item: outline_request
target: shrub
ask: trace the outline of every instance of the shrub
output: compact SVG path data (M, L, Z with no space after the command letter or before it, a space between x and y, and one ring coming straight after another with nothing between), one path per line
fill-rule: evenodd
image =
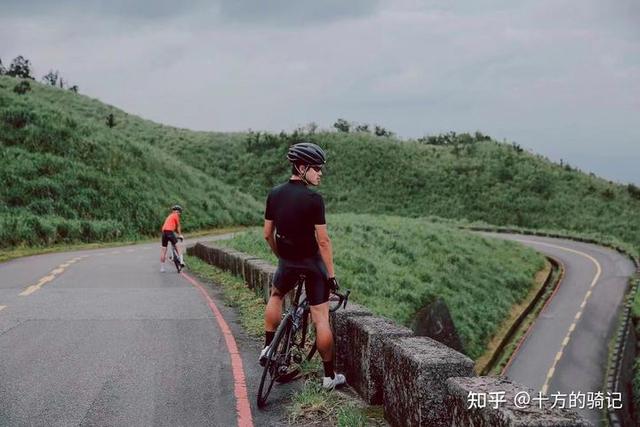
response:
M29 82L24 80L14 86L13 91L18 94L23 95L21 94L25 94L30 91L31 91L31 86Z

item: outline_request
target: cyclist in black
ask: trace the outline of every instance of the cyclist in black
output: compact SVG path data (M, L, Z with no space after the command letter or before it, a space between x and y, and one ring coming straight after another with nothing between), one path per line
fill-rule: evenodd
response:
M282 299L296 284L300 274L306 275L305 290L310 306L311 315L316 329L316 343L324 365L323 388L330 389L345 383L345 375L334 373L333 352L333 336L329 322L329 307L328 302L330 291L339 287L335 277L331 242L328 235L325 217L324 201L321 195L309 189L308 185L316 186L320 184L323 166L327 160L323 150L315 144L306 142L290 146L287 158L292 164L292 175L286 183L274 187L269 193L266 204L264 228L264 236L273 251L279 259L278 268L275 274L272 291L265 312L265 347L260 354L260 362L264 363L268 347L272 340L282 315Z

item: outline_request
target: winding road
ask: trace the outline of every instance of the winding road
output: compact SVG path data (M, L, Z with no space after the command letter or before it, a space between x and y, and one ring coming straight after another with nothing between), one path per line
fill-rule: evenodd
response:
M488 236L517 241L561 262L565 269L565 274L557 290L545 306L516 351L505 371L506 377L549 395L553 393L590 392L604 392L605 374L609 344L614 332L620 307L623 301L629 278L636 270L630 259L613 250L595 245L567 240L530 236L483 233ZM601 422L602 414L599 409L576 409L580 414L596 425Z
M195 282L187 275L177 274L169 263L166 274L159 271L159 242L118 248L81 251L28 257L0 264L0 425L110 425L225 426L282 425L282 405L275 399L268 411L258 411L254 405L256 385L260 372L256 359L261 343L246 336L236 321L234 312L222 304L215 290Z

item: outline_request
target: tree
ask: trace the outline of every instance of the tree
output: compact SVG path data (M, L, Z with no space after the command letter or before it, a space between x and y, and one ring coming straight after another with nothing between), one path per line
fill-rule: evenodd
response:
M362 132L369 133L369 125L365 123L364 124L360 124L355 128L356 132Z
M381 126L375 125L375 127L374 132L376 136L390 137L394 134L392 132L388 130Z
M634 198L640 200L640 188L631 183L630 182L627 187L627 189L630 195Z
M7 75L15 77L27 78L33 80L35 79L31 75L32 67L30 61L21 55L20 55L13 59L8 71Z
M112 128L116 125L115 120L113 113L110 113L106 118L106 123L109 128Z
M350 130L351 124L347 121L343 119L339 118L333 125L339 132L343 132L348 133Z
M6 74L6 70L3 65L2 62L1 58L0 61L0 75Z
M13 91L16 93L21 95L27 93L25 92L31 91L31 87L29 82L27 81L22 81L20 82L14 86Z
M59 78L59 71L55 70L57 71L50 70L47 74L42 77L43 82L44 82L52 86L57 86Z

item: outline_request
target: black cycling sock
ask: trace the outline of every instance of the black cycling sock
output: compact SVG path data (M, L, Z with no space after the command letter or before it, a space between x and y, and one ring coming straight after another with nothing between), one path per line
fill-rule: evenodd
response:
M269 346L273 340L273 339L275 335L275 331L265 331L265 346Z
M327 362L323 361L324 371L324 376L333 379L335 378L334 367L334 365L333 360Z

